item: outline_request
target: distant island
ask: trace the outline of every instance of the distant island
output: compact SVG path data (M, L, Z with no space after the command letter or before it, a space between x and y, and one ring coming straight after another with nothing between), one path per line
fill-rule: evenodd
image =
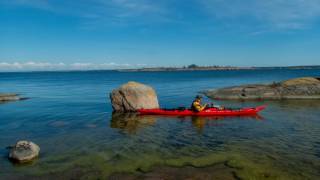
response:
M180 67L147 67L131 69L119 69L116 71L127 72L149 72L168 71L205 71L224 70L260 70L267 69L265 70L280 69L320 69L320 65L300 66L284 66L264 67L247 67L227 66L200 66L195 64L191 64L191 65Z

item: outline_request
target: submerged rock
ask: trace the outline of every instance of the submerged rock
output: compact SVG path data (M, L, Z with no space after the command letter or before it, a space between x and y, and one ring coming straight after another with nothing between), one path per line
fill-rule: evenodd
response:
M211 180L215 179L218 180L234 180L241 179L237 175L235 169L227 166L223 163L219 163L211 166L199 168L190 166L177 167L163 166L153 168L152 171L139 173L133 174L135 173L115 173L108 177L108 179L115 180L121 179L122 180L139 180L143 179L166 180L187 179L192 180L192 179Z
M22 98L18 96L20 95L16 94L1 94L0 92L0 102L13 101L21 100Z
M11 148L9 154L9 159L10 159L16 162L23 163L29 162L38 157L40 151L40 147L34 143L30 141L28 141L22 140L24 141L19 141L12 147Z
M146 109L159 108L159 105L156 92L155 91L152 87L140 83L134 82L128 82L120 87L120 88L114 90L110 93L110 97L112 105L114 111L125 112L135 111L142 108Z
M210 98L214 99L237 100L263 99L278 99L276 100L285 99L320 99L320 78L306 77L292 79L276 83L268 84L256 84L237 86L213 90L208 90L203 93Z

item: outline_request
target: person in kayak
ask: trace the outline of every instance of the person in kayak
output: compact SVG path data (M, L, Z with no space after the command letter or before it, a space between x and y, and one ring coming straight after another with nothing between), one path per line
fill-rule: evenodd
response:
M191 109L192 110L196 112L200 112L204 110L207 106L207 104L202 105L201 103L202 97L203 96L198 95L194 98L196 99L192 102Z

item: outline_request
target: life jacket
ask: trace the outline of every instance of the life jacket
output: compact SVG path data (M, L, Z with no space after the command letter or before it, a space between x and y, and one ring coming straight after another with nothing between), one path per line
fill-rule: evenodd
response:
M196 112L200 112L202 110L202 106L201 106L200 102L198 102L195 100L194 100L191 105L191 110Z

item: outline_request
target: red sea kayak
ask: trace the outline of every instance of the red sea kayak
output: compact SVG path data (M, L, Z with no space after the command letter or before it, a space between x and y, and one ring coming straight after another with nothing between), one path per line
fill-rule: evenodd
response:
M257 106L259 107L255 107L236 109L224 109L212 108L208 108L200 112L195 112L189 109L180 110L178 109L142 109L138 110L139 114L144 115L166 115L185 116L239 116L243 115L243 116L256 114L264 109L265 109L266 106Z

